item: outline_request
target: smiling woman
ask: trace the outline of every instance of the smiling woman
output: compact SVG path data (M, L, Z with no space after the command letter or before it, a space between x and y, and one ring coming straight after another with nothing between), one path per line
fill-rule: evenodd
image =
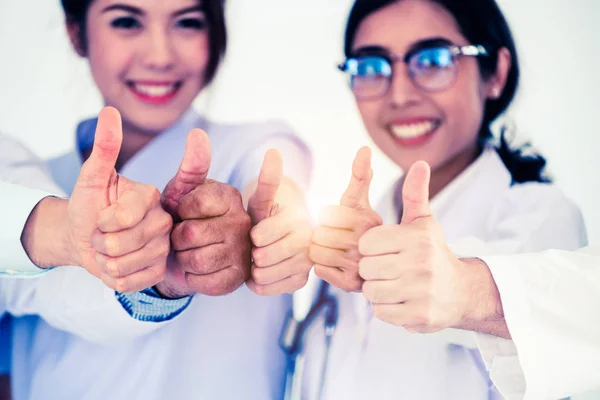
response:
M257 398L280 398L284 358L276 341L291 301L290 297L274 295L291 293L306 283L311 265L306 254L311 229L303 213L303 191L308 185L311 163L309 150L286 125L277 122L227 125L210 121L190 107L194 99L212 80L223 56L226 42L223 1L219 0L63 0L69 38L76 52L88 62L94 80L105 104L119 109L123 122L123 143L116 167L120 174L132 180L152 185L163 192L163 206L169 209L176 223L172 233L169 276L155 288L163 296L180 298L196 292L204 295L162 329L137 340L102 346L53 328L39 317L14 319L12 374L17 385L14 398L48 400L126 398L162 399L195 397L237 399L254 392ZM74 149L47 162L53 177L66 194L71 194L79 171L90 152L98 119L93 117L78 124ZM277 213L263 210L270 200L279 204ZM188 132L202 128L209 135L192 134ZM163 298L159 300L171 308L173 301ZM265 158L266 176L260 171ZM218 202L217 212L208 206ZM147 292L133 293L143 299ZM255 265L251 269L251 250ZM281 155L266 150L277 149ZM182 172L178 170L185 156Z
M176 122L189 108L193 100L213 79L226 48L226 32L221 1L201 1L191 0L172 2L153 1L149 2L105 0L62 0L69 35L74 48L79 55L88 59L93 78L104 100L105 105L115 106L121 113L123 118L124 138L123 149L119 164L123 164L153 137Z

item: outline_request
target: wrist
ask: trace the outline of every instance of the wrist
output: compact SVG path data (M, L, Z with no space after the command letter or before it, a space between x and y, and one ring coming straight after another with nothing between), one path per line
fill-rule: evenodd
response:
M194 294L189 289L186 283L185 273L179 266L172 251L167 260L168 273L165 279L153 287L159 295L167 299L180 299Z
M462 285L463 291L466 295L466 298L463 315L457 328L471 330L480 330L476 327L485 324L493 323L504 319L504 315L499 292L488 266L480 259L473 258L471 259L457 259L459 267L462 271L464 285Z
M40 201L32 211L25 225L21 238L21 242L25 251L33 263L40 268L45 269L58 266L71 265L78 265L77 261L68 230L68 200L52 197L46 197Z
M162 297L166 299L179 299L190 296L191 293L179 285L177 285L172 282L168 278L154 286L154 290Z

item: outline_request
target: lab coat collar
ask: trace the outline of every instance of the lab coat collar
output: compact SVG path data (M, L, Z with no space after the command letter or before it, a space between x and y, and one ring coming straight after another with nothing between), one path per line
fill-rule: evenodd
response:
M512 180L510 173L493 147L488 146L474 162L430 201L433 215L443 227L446 237L449 242L465 236L479 236L484 228L481 222L486 220L496 201L511 186ZM399 212L395 204L395 193L402 185L405 177L401 177L383 197L378 208L385 224L397 224Z
M201 127L207 128L208 122L204 119L194 110L190 108L176 123L161 133L143 148L122 167L121 174L131 179L144 183L153 184L161 190L164 186L166 177L160 176L152 176L149 166L153 165L159 173L166 170L158 168L159 164L167 163L177 158L163 156L175 148L183 154L187 134L191 129ZM66 193L71 193L77 181L80 169L84 161L83 155L93 144L98 118L93 118L81 122L76 129L75 142L75 149L71 152L55 159L49 160L49 164L53 172L53 178ZM62 172L57 174L54 170ZM64 171L70 171L69 175ZM168 173L172 172L170 168Z

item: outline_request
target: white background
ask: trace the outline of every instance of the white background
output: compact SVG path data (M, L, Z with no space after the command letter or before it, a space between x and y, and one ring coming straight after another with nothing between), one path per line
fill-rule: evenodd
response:
M348 180L352 158L361 144L370 144L358 116L344 80L334 67L342 58L342 38L346 14L351 4L351 0L228 0L230 47L225 65L210 94L198 100L197 107L204 113L221 121L237 122L275 118L286 120L311 146L316 156L316 170L311 199L313 207L337 201ZM500 0L514 31L522 58L523 77L520 95L510 115L520 138L530 138L549 160L549 167L558 184L580 205L587 220L591 240L600 243L600 132L598 128L600 83L600 0ZM16 136L41 156L48 157L70 149L77 120L96 114L101 106L100 99L90 80L86 64L72 53L65 35L59 0L28 1L16 0L0 0L0 132ZM374 162L375 178L371 197L378 198L385 186L400 173L377 151Z

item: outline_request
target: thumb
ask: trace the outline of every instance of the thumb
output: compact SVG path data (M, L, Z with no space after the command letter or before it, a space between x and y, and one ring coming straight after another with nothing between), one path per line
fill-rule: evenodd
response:
M207 134L202 129L192 129L187 137L185 152L179 168L174 178L168 183L163 192L162 196L162 200L164 208L173 215L177 214L180 199L205 182L211 163L211 152L210 141Z
M429 203L429 187L431 171L429 165L423 161L419 161L412 165L405 178L402 195L403 205L403 212L401 224L409 224L420 218L431 216L431 211Z
M95 135L93 149L91 154L82 167L78 178L77 185L82 188L107 189L116 176L115 165L119 155L123 137L121 119L119 112L115 108L109 107L105 107L99 114Z
M352 176L349 185L343 195L340 204L343 206L353 208L371 208L369 201L369 189L373 174L371 167L371 152L370 148L365 146L359 150L354 160L352 168Z
M265 155L260 173L256 190L249 200L248 205L248 212L254 225L271 215L271 211L275 204L276 195L282 179L283 173L283 162L281 154L277 150L271 149Z

